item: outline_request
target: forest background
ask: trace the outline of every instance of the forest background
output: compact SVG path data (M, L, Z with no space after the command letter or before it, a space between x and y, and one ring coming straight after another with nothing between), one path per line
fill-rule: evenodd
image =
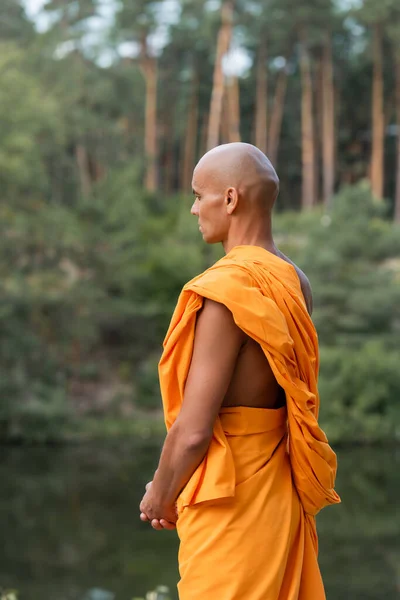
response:
M0 14L0 440L4 442L49 442L110 436L147 436L163 432L157 374L162 341L181 286L223 254L220 248L205 248L191 213L191 171L202 153L220 143L239 140L254 143L269 155L280 176L281 188L274 223L277 244L309 275L314 291L314 318L321 345L321 424L333 442L393 442L399 439L400 349L400 6L399 1L289 0L79 0L2 0Z

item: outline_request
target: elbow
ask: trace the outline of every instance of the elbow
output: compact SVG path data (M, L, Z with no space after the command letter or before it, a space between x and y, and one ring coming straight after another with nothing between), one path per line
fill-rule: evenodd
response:
M184 441L184 447L186 451L199 453L206 452L209 446L211 439L212 435L205 432L194 432L186 435Z
M180 448L182 448L184 452L195 453L205 453L209 446L212 436L212 431L198 431L200 430L191 431L186 428L177 427L178 431L179 444Z

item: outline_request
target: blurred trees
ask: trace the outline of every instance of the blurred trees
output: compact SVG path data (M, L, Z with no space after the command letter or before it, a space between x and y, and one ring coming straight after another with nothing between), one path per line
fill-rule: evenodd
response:
M396 437L393 398L400 388L396 372L398 324L398 231L390 220L400 220L400 109L399 10L395 1L387 0L378 10L366 0L358 10L346 10L328 0L308 0L295 8L289 0L255 0L247 11L243 2L206 2L199 0L119 2L114 13L104 13L104 4L95 0L68 2L53 0L45 5L46 25L40 33L28 19L20 2L4 2L0 8L0 276L0 364L5 374L0 383L3 402L0 411L1 437L51 439L59 435L70 414L107 413L111 405L127 416L139 406L159 405L155 367L168 321L181 286L220 254L217 248L206 259L189 213L192 166L211 144L240 138L264 146L278 168L281 184L277 230L290 255L306 270L315 288L317 326L320 333L323 359L321 382L326 423L336 438L374 439L383 434ZM375 197L388 196L388 203L377 209L366 187L342 188L371 176ZM371 52L371 40L378 21L380 39L384 60ZM368 380L363 364L375 375L373 386ZM309 214L288 212L302 207L312 208Z
M203 151L221 141L240 139L255 143L267 150L279 170L282 186L281 206L288 208L311 207L323 201L327 207L333 194L344 183L353 183L368 177L376 197L388 197L395 215L395 197L400 197L396 95L400 13L395 0L389 0L378 6L366 0L354 8L329 0L308 0L295 6L288 0L255 0L247 11L242 1L228 2L197 0L141 0L134 5L122 0L104 14L104 5L98 0L63 1L51 0L43 8L49 19L47 30L38 34L24 14L21 2L2 6L0 40L13 39L25 53L34 77L55 94L62 109L66 139L57 149L57 160L48 160L47 170L58 170L56 178L67 177L72 185L68 194L90 196L113 162L135 161L140 164L142 182L147 191L187 191L191 170Z
M4 374L2 381L1 436L6 438L51 439L61 436L70 416L114 413L131 417L139 407L155 408L160 405L156 366L161 352L161 343L182 284L206 267L194 217L189 214L190 202L178 196L163 204L158 197L144 194L137 188L135 172L129 168L110 175L98 191L96 203L85 201L77 207L34 205L30 211L3 207L1 245L1 336L0 359ZM314 318L319 334L322 358L320 380L322 404L321 419L332 440L367 441L397 438L398 398L400 387L398 342L400 315L400 238L398 229L386 220L365 187L349 188L334 200L330 215L317 210L306 214L287 213L276 217L276 242L309 274L314 290ZM221 249L213 247L213 261Z
M395 96L394 121L396 125L397 137L397 142L396 151L397 155L395 165L396 180L395 189L395 206L394 217L396 222L400 223L400 133L400 47L400 9L397 3L391 2L391 10L390 19L388 23L387 30L391 46L391 52L393 57L395 78Z
M207 150L211 149L219 144L220 135L225 76L224 75L222 62L229 49L232 35L233 19L233 3L229 0L224 0L221 9L221 25L218 33L213 80L209 117L207 141Z
M331 214L316 213L308 218L284 214L276 227L281 245L305 270L312 282L315 304L313 317L319 336L321 351L320 391L322 401L321 418L331 439L364 440L394 439L398 436L399 408L391 399L398 393L400 382L397 366L400 360L399 344L400 300L400 231L383 218L383 208L375 203L365 184L346 189L334 199Z
M0 153L0 182L2 201L24 205L34 198L38 199L43 194L50 192L49 187L50 180L47 167L47 162L51 151L62 139L62 125L59 118L59 108L54 98L43 93L43 88L34 76L28 71L23 51L14 42L2 42L0 46L0 76L2 84L0 95L0 130L1 134Z
M13 40L17 40L21 43L25 44L35 36L35 31L33 23L28 18L23 7L22 3L14 0L4 0L1 9L0 30L0 37L1 41Z
M158 184L157 162L158 158L157 103L158 65L156 52L151 43L151 36L154 36L158 26L157 16L163 3L159 0L153 1L141 0L133 4L128 1L121 2L116 14L116 34L120 41L137 42L137 62L144 77L146 89L145 100L145 126L144 137L145 179L145 186L148 191L156 191Z

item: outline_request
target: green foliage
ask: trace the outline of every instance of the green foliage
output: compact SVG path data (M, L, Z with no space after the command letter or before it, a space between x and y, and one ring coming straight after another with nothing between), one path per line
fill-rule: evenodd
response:
M45 191L49 183L45 165L46 147L50 142L55 146L60 140L62 135L58 121L58 108L53 98L45 92L36 79L28 70L25 54L15 44L2 42L0 46L0 76L2 83L0 94L0 177L1 199L20 202L21 198ZM37 142L40 137L42 142L39 152Z
M321 347L321 358L320 392L322 401L321 421L331 441L361 442L386 441L400 439L400 408L397 401L400 391L400 375L398 366L400 362L400 351L387 346L384 342L372 340L363 344L359 349Z
M189 209L191 199L183 197L162 198L140 192L137 183L138 171L134 166L115 170L97 190L97 202L83 201L75 207L49 206L41 202L29 209L2 207L0 250L1 298L0 329L1 333L0 360L5 375L1 381L2 404L0 418L2 439L56 440L68 430L78 411L89 416L105 414L114 420L137 409L160 409L157 363L161 353L161 343L182 285L221 256L220 247L204 248ZM374 203L365 185L346 189L335 200L331 213L287 214L276 216L276 240L307 273L314 289L314 318L319 334L321 349L320 387L322 403L321 420L332 440L367 441L398 438L396 398L400 391L398 339L400 316L400 243L397 228L385 219L384 209Z
M137 170L128 167L110 174L104 184L98 187L96 205L86 200L74 207L50 205L40 202L19 207L1 206L0 267L1 280L0 293L0 363L5 374L0 384L3 401L0 413L0 434L3 439L25 439L35 441L58 439L73 417L72 390L77 390L79 397L89 385L99 396L104 395L102 388L112 385L102 412L112 414L117 406L128 408L132 403L134 386L140 395L136 404L151 407L159 405L158 384L154 378L157 353L175 302L183 283L205 267L195 223L191 229L181 214L182 198L171 198L169 202L140 192L137 185ZM91 414L98 412L98 398L84 398L84 412ZM182 243L186 243L186 261L182 254Z
M400 314L400 230L384 218L385 208L374 202L367 187L362 184L345 190L335 198L332 213L324 214L320 211L309 215L282 215L277 220L277 234L280 244L305 271L311 281L314 297L314 320L318 331L321 350L320 386L322 410L321 421L332 441L373 441L399 438L399 409L396 400L400 392L399 350L398 345Z
M141 405L145 408L154 408L152 409L160 408L160 393L158 379L157 375L158 371L158 361L160 357L156 355L157 356L151 357L140 365L137 374L137 390L139 398L141 398Z
M90 432L116 431L118 419L135 418L141 411L160 406L156 366L169 320L182 285L221 256L221 249L204 247L190 212L190 198L171 193L147 194L142 188L144 168L143 149L146 86L138 55L141 43L147 42L149 52L158 56L159 188L178 189L188 104L194 79L199 81L197 155L203 150L220 16L217 4L192 0L179 0L174 14L158 0L116 3L115 22L91 27L105 7L97 0L52 0L44 5L50 28L39 33L23 12L22 3L6 1L0 10L0 191L0 395L0 439L43 441L59 440L86 416ZM346 21L347 12L323 0L311 0L294 9L286 2L255 0L247 12L244 1L236 2L234 37L255 57L260 36L268 38L269 101L272 96L282 56L290 73L283 124L279 171L281 180L280 214L276 216L276 239L311 277L315 298L314 317L321 341L321 373L322 421L334 439L374 440L384 436L396 439L394 399L399 389L396 368L400 315L399 271L400 235L363 184L341 191L329 215L318 208L306 215L286 211L297 206L299 193L300 77L296 41L304 25L311 51L318 55L324 33L332 32L336 78L345 82L340 93L339 181L355 181L365 170L365 150L355 160L352 142L370 130L368 102L355 103L354 94L367 99L370 85L370 55L365 51L374 19L388 20L387 38L394 47L398 36L395 2L387 0L378 9L368 1ZM252 139L255 75L252 67L241 81L242 136L245 141ZM387 54L384 90L393 90L393 58ZM122 59L120 42L134 43L132 58ZM99 416L109 416L110 423L99 422ZM154 35L163 43L153 49ZM357 30L357 19L369 25Z

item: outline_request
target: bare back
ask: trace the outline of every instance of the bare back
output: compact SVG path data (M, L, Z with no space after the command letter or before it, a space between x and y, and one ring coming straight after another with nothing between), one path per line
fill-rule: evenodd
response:
M277 382L268 361L259 344L243 333L243 341L229 386L223 402L222 406L245 406L261 408L277 408L285 404L285 395L283 390ZM279 252L279 257L294 266L298 275L302 291L308 311L311 315L312 307L312 295L310 283L305 274L286 256Z

